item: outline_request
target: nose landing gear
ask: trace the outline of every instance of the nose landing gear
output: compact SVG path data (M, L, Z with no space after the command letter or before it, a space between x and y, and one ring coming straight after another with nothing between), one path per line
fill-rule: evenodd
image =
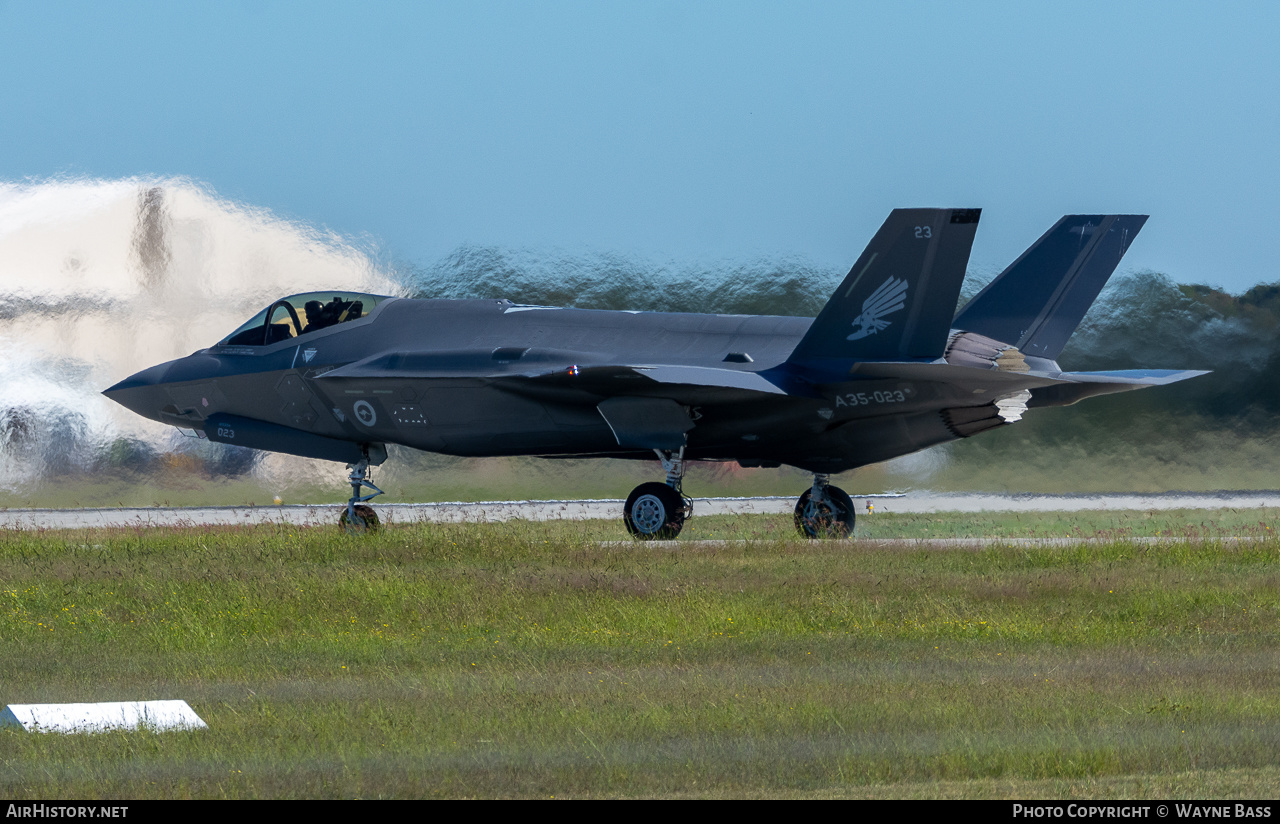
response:
M639 485L632 491L624 505L624 522L630 534L636 538L644 540L668 540L676 538L680 532L686 519L692 515L692 501L682 493L682 481L685 470L684 447L673 457L669 451L655 450L667 474L666 483L651 482Z
M351 472L348 477L352 490L352 495L339 518L339 525L349 534L360 534L377 531L380 526L379 518L373 508L363 503L384 493L369 480L370 467L367 454L359 463L347 465ZM360 495L362 487L367 487L374 491L367 495Z
M813 486L801 495L795 508L794 519L798 531L807 538L823 538L842 539L851 536L855 523L855 509L852 499L843 489L829 485L829 474L815 474Z

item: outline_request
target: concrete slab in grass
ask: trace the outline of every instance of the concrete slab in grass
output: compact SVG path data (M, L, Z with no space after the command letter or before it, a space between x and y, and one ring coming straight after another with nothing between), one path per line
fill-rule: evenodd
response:
M182 699L153 701L51 704L10 704L0 711L0 727L17 726L32 732L55 732L70 733L99 732L117 729L136 729L161 730L207 728L207 724Z

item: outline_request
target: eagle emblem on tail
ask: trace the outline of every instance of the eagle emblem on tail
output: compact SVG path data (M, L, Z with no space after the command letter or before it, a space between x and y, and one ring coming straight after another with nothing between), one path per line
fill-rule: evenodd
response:
M876 333L890 326L890 322L882 319L886 316L904 308L906 295L909 285L906 280L890 276L863 302L861 314L854 318L851 324L858 328L846 339L851 341L860 339Z

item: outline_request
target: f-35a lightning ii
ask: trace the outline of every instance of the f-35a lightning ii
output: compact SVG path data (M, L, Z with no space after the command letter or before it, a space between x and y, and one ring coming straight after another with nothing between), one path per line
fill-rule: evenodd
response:
M1088 397L1177 381L1203 373L1188 371L1063 372L1055 360L1145 221L1145 216L1077 215L1064 217L953 317L980 214L980 209L893 210L817 318L569 309L519 304L506 300L423 300L327 291L281 298L209 349L133 374L104 393L135 412L215 441L349 464L352 495L340 520L350 528L376 527L376 514L364 503L379 493L368 472L386 459L388 442L455 456L605 457L661 460L667 479L638 485L624 505L624 524L638 538L674 538L692 511L681 485L687 460L735 461L745 467L792 465L814 473L795 508L795 525L808 537L848 535L856 519L850 495L827 482L830 475L1014 423L1032 407L1069 405Z

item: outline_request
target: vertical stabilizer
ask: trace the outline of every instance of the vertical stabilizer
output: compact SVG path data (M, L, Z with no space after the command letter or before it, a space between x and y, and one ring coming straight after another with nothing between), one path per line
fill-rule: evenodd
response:
M790 362L904 360L940 357L943 353L980 215L980 209L894 209L792 353Z
M1026 355L1055 360L1117 266L1148 217L1141 215L1069 215L1061 219L957 314L952 325L957 329L977 333L1014 346Z

